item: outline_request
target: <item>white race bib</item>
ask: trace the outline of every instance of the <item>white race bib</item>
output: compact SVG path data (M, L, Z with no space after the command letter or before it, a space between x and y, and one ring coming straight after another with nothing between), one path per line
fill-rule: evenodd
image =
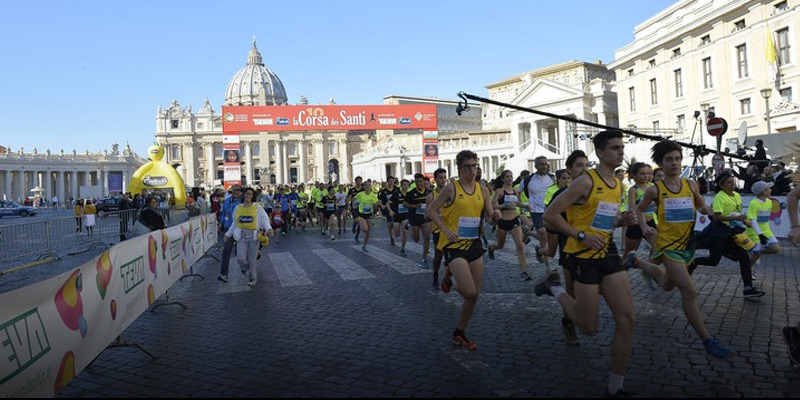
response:
M504 203L514 203L519 201L517 196L515 195L504 195Z
M362 214L371 214L372 212L372 205L364 205L362 209Z
M619 212L620 206L620 203L601 202L598 205L591 227L593 229L605 232L613 232L615 226L616 218Z
M326 210L329 211L334 211L335 205L333 204L326 204Z
M664 209L666 222L673 223L682 223L693 222L695 218L693 206L693 198L689 197L682 198L668 198L664 199Z
M403 204L399 204L398 207L398 213L400 214L404 214L408 213L408 208Z
M771 215L771 211L769 210L759 210L757 213L757 222L758 224L762 224L769 223Z
M291 200L291 202L292 206L296 206L297 202L297 200Z
M460 239L475 239L479 238L480 218L460 217L458 225L458 235Z
M275 222L278 223L282 222L282 220L281 216L277 215L274 218Z
M425 215L427 206L426 204L419 204L416 210L416 214L419 215Z

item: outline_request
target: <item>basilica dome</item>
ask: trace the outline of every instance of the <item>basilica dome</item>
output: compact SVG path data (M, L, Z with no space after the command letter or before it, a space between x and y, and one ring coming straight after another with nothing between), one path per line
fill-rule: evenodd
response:
M287 96L283 85L278 76L264 66L261 54L257 48L254 39L252 48L248 56L247 65L236 73L227 87L225 99L225 105L232 106L249 106L282 105L287 104Z

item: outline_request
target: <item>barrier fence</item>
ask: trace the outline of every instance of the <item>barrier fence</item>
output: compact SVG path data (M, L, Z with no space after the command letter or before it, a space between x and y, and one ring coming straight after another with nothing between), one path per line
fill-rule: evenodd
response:
M0 226L0 263L7 263L11 261L26 258L56 256L60 253L70 253L81 252L90 248L95 245L110 245L134 236L133 229L139 210L120 210L95 215L94 226L87 226L88 218L82 217L70 216L6 226ZM188 221L190 213L186 210L171 210L161 213L168 228Z

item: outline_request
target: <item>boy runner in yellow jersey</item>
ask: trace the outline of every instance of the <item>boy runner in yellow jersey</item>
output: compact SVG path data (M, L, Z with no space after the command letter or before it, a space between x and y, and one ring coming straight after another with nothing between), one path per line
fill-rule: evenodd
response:
M443 256L443 252L438 247L438 243L441 233L440 229L435 225L432 224L432 232L434 247L433 272L433 290L439 290L439 270ZM447 170L440 168L434 172L434 179L437 186L428 194L426 201L427 206L429 207L444 188L447 183Z
M463 150L457 154L456 161L459 179L453 183L445 186L441 193L436 197L427 209L426 214L441 231L440 238L437 247L443 251L445 261L456 281L458 291L464 299L458 324L451 339L454 343L471 351L477 349L477 344L466 337L464 331L474 311L483 280L483 256L484 251L480 237L480 221L483 213L495 219L500 217L499 210L494 210L489 201L489 190L476 180L478 165L478 155L471 151ZM446 286L449 281L445 280L441 283Z
M771 189L775 184L771 182L758 181L752 185L751 190L756 197L750 201L747 211L747 215L751 222L752 226L745 231L748 236L756 245L752 252L751 263L754 267L761 254L778 254L781 249L777 239L770 226L770 219L773 208L773 202L770 198L771 194Z
M561 285L558 272L554 271L546 279L535 286L534 290L537 297L546 294L556 297L567 315L586 335L596 334L599 326L599 295L603 296L612 312L615 322L615 329L612 347L612 363L606 395L622 397L629 395L622 389L630 357L634 327L634 317L632 293L628 276L624 269L612 237L615 227L636 224L636 216L632 213L619 213L622 200L622 184L614 177L614 170L622 164L624 156L624 145L621 131L602 131L594 137L595 151L600 162L597 169L588 171L569 185L566 190L554 200L545 211L544 219L549 227L568 236L565 251L568 255L568 265L575 281L575 297L570 296ZM569 222L560 215L566 210Z
M687 319L703 342L707 353L717 358L726 358L736 354L710 336L696 301L697 291L688 270L688 265L692 263L695 257L695 248L693 239L696 211L706 215L713 214L713 210L706 205L697 185L694 181L681 178L682 166L682 147L671 140L662 140L652 147L652 159L665 173L664 179L647 188L636 209L642 234L648 238L656 236L652 261L663 265L658 265L638 259L635 249L630 251L626 258L626 267L630 268L635 267L640 268L646 281L655 280L665 291L670 291L677 287L681 294L683 309ZM657 230L648 224L644 217L644 213L652 203L656 203L657 213L660 224Z

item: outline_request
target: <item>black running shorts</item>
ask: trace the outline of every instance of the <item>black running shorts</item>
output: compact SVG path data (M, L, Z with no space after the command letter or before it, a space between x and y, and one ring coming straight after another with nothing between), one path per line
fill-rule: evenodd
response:
M632 226L627 227L626 232L626 236L628 239L637 240L643 239L643 233L639 225L637 224ZM652 220L647 222L647 225L657 230L657 226L654 220Z
M573 280L585 285L599 285L604 277L610 275L623 271L624 269L620 255L615 254L599 259L584 259L569 255L567 259L567 266L572 276Z
M518 217L511 220L505 220L501 219L497 221L497 228L509 232L515 228L520 226L521 224L519 217Z
M449 248L447 244L443 250L445 261L445 265L449 265L453 260L461 258L469 262L474 261L482 257L485 252L481 240L477 239L473 239L471 245L467 250L463 250L455 248Z

